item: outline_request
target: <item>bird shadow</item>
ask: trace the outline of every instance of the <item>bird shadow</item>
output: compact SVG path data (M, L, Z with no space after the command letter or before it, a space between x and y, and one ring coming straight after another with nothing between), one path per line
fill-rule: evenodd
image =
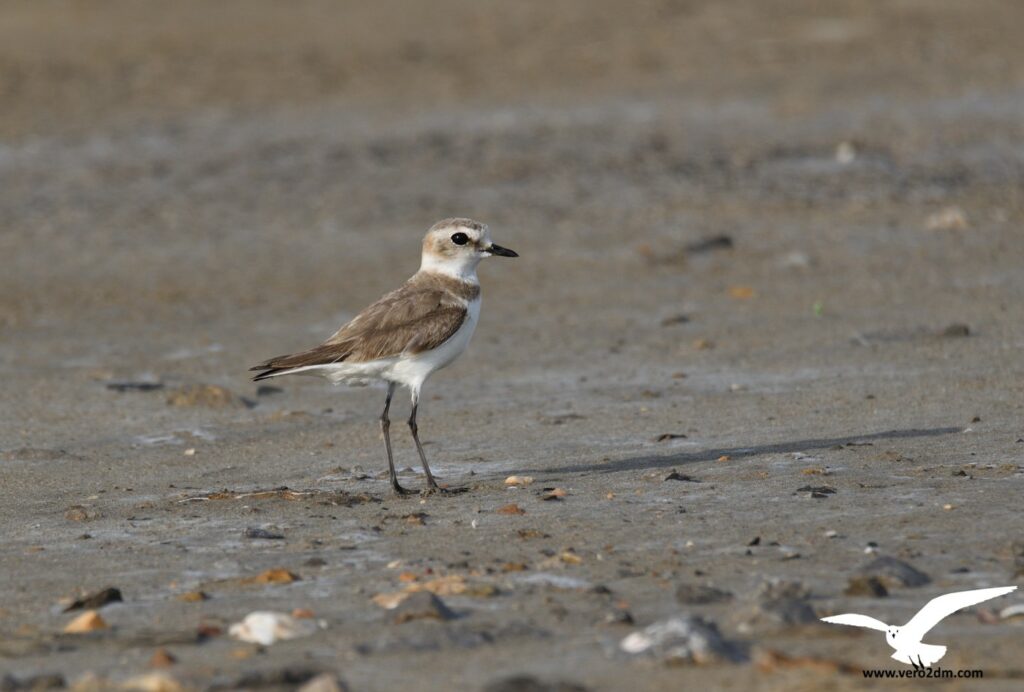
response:
M531 469L525 471L549 473L606 473L665 468L707 461L713 461L725 456L733 459L763 455L792 453L843 446L867 445L875 441L941 436L960 432L962 428L950 427L937 428L892 430L880 432L829 438L815 438L775 443L749 447L726 447L690 452L662 455L646 455L592 464L582 464L568 465L555 468Z

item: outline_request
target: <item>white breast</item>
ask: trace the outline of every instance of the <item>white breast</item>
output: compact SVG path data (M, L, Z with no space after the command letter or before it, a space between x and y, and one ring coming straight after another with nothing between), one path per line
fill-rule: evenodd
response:
M407 386L417 395L424 381L434 372L450 364L466 349L475 330L479 318L481 299L478 297L467 304L467 317L454 335L435 349L408 356L402 356L395 361L386 374L387 378Z

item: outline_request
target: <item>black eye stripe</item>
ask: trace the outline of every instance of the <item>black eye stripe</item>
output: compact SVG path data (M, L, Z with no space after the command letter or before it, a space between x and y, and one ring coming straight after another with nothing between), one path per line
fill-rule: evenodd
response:
M451 236L451 241L457 245L465 245L469 239L466 233L458 232Z

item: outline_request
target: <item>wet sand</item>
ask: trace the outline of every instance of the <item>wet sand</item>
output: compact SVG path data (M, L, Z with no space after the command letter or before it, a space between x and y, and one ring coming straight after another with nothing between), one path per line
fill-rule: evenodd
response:
M165 670L186 687L290 689L317 671L334 671L354 690L479 689L513 674L594 689L866 689L860 668L899 668L877 632L790 621L765 600L765 584L788 582L817 617L853 610L900 622L942 592L1015 583L1024 564L1021 538L1024 213L1024 51L1017 36L1024 12L1016 3L789 3L642 3L627 14L614 3L565 3L557 11L446 1L434 10L398 10L396 3L332 12L330 4L180 3L170 6L10 3L0 13L0 229L0 365L6 382L0 395L0 673L122 680L145 671L160 646L178 660ZM277 379L262 391L245 370L265 357L310 346L416 269L419 238L432 221L455 214L481 219L520 259L484 262L482 320L468 353L428 383L418 423L437 476L463 493L403 500L389 497L377 422L384 390L334 388L316 379ZM986 690L1019 686L1020 619L988 622L975 611L946 619L927 641L949 646L942 668L984 669ZM680 613L704 616L750 661L676 665L624 655L617 646L627 634ZM326 626L310 636L261 648L230 639L226 628L252 611L308 609ZM885 599L844 593L862 566L882 555L901 559L931 577L922 587L892 585ZM402 622L372 599L412 587L436 589L456 618ZM99 611L112 628L89 635L63 635L68 600L113 585L125 599ZM422 485L412 443L399 423L392 429L404 484ZM710 585L733 596L708 605L681 602L680 585ZM244 579L279 567L299 578L284 584L247 584ZM516 490L503 483L513 473L535 481ZM245 529L263 529L284 539L245 538ZM201 589L209 600L187 603L178 596Z

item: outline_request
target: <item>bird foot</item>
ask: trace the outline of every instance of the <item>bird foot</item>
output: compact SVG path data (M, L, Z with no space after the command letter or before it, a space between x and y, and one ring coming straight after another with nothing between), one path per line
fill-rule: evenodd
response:
M444 495L451 495L460 494L468 491L468 487L443 487L436 484L428 485L429 486L420 492L421 496Z
M392 494L397 497L404 497L415 494L415 492L406 488L402 486L396 481L392 483Z

